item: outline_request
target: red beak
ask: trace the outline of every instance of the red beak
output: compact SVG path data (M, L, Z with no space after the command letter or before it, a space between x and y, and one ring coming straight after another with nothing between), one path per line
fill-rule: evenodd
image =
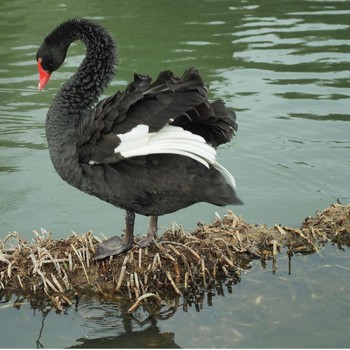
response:
M39 91L43 91L42 90L45 86L49 80L51 74L46 71L43 69L41 64L42 60L43 59L39 58L38 61L39 80L38 89Z

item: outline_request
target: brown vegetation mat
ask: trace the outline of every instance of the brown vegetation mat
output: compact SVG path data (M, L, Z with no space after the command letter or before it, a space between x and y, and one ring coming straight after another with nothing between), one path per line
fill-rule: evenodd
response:
M16 232L8 234L0 243L0 298L5 295L18 294L33 298L49 297L57 309L62 309L76 295L94 295L104 298L129 297L132 302L136 302L130 311L136 308L142 299L150 297L159 304L168 292L189 297L214 287L217 280L224 278L235 284L240 278L240 271L249 267L249 263L254 259L260 259L263 263L271 258L275 263L278 254L284 246L289 256L298 253L306 254L316 252L319 247L330 241L340 245L350 245L350 205L333 204L314 217L307 217L299 228L292 228L276 225L271 228L264 225L253 225L245 222L230 211L222 219L217 217L212 224L199 224L197 229L190 233L175 224L148 248L144 249L135 246L127 253L98 262L93 262L94 247L101 240L89 232L82 235L74 234L66 239L54 240L50 234L44 230L40 233L36 232L32 242L28 243Z

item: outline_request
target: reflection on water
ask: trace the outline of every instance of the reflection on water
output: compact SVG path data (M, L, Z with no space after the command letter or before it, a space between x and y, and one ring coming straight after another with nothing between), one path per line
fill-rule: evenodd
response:
M350 288L348 275L350 270L350 262L347 248L328 245L318 253L306 256L296 255L290 261L285 249L278 257L276 266L272 267L271 260L264 266L258 261L254 262L251 270L243 271L240 283L233 285L229 280L218 283L215 289L204 291L193 300L188 300L184 297L166 300L166 305L158 307L145 301L133 314L127 312L132 302L116 296L116 300L102 301L92 298L82 298L61 313L55 312L50 303L38 304L30 303L24 298L0 299L0 315L9 321L2 324L2 346L7 347L13 345L12 327L20 327L26 334L26 339L16 340L16 346L36 347L135 348L218 347L222 348L229 347L347 347L350 340L348 329L350 322L348 308L350 297L346 291Z
M88 300L84 306L80 305L76 307L76 313L78 313L82 321L82 326L89 330L87 334L82 338L76 340L79 345L71 346L74 348L80 347L87 348L140 348L148 347L155 348L178 348L179 346L175 343L174 338L175 334L172 332L162 332L158 326L158 321L170 318L176 311L176 307L167 307L151 315L139 310L132 314L126 312L130 306L128 302L111 303L97 302L94 306L94 301Z
M251 222L296 226L307 216L339 199L346 204L350 199L349 175L350 171L349 57L350 49L349 2L339 0L271 1L267 0L225 1L188 1L184 7L173 1L95 1L89 0L60 3L47 2L44 9L38 0L23 2L3 0L0 4L0 52L1 56L0 79L0 216L3 236L14 229L31 240L31 231L43 227L54 232L55 238L69 235L71 229L81 233L91 229L96 233L103 231L107 236L120 232L123 225L123 212L76 191L60 181L50 162L44 132L44 120L49 103L59 87L74 71L84 55L84 47L78 44L71 47L65 64L52 78L45 93L38 95L35 53L44 36L56 25L69 17L84 16L97 19L108 28L119 43L120 57L118 76L106 93L111 93L124 87L135 71L155 77L160 70L169 68L179 75L189 66L197 66L209 84L212 98L223 98L237 112L239 128L236 139L218 151L220 162L234 174L244 205L234 212ZM257 265L235 286L223 285L222 293L217 290L190 302L179 300L179 305L171 305L150 316L144 308L129 316L123 303L82 300L63 314L57 314L45 306L40 309L23 300L16 303L16 311L12 307L14 301L0 303L1 345L12 347L102 346L213 347L327 347L342 347L349 344L348 331L350 324L347 308L349 301L349 251L337 252L331 246L317 255L293 258L291 277L287 271L287 261L280 261L275 275ZM161 226L167 226L174 220L190 230L198 220L209 222L217 208L203 203L161 219ZM140 217L138 231L143 232L147 222ZM13 337L13 329L20 329L24 336Z

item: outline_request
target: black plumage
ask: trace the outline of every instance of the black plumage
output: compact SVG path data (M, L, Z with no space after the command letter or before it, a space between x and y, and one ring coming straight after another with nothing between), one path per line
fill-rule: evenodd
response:
M98 247L96 255L97 259L130 249L133 241L133 227L135 213L152 216L147 237L139 242L141 247L149 244L157 229L157 216L172 212L201 201L218 205L241 204L233 185L223 168L209 157L203 156L201 148L211 151L209 146L216 147L231 140L237 128L235 113L226 109L223 101L209 102L205 85L197 70L191 67L179 79L170 71L162 71L154 82L147 76L135 74L134 79L123 92L119 91L113 95L102 100L94 106L98 98L113 76L116 62L116 45L106 30L98 24L86 19L75 19L64 22L46 37L37 54L40 79L39 89L43 88L50 76L64 61L68 47L74 40L82 40L86 45L87 53L77 72L65 83L57 94L47 114L46 132L51 159L58 174L71 185L85 192L126 210L126 232L123 240L114 237ZM168 140L164 141L168 148L185 149L188 135L190 147L199 145L197 156L204 159L204 165L193 157L165 152L142 154L130 157L126 157L127 152L122 147L130 135L140 132L140 139L153 135L157 138L161 133L167 138L170 131L185 137L184 144L172 145ZM197 137L191 134L199 135L204 145L197 143Z

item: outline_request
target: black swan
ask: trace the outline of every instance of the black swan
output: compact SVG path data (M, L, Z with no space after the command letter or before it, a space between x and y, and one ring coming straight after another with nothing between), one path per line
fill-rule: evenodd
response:
M221 100L210 103L207 98L207 90L197 69L189 68L180 79L170 71L163 71L152 84L150 76L135 74L134 79L123 92L118 92L96 104L98 98L114 76L116 61L116 45L107 30L91 20L76 18L63 22L46 37L36 56L40 80L38 88L40 92L47 83L51 74L61 66L65 59L68 48L73 41L80 40L86 45L86 55L76 73L61 87L48 111L46 121L46 133L50 155L54 167L62 179L80 190L126 210L126 227L123 239L114 236L96 246L95 260L118 254L131 248L134 240L134 227L135 213L150 216L150 222L146 236L136 242L141 247L148 246L156 236L158 216L176 211L198 202L207 202L215 205L242 204L235 191L235 181L231 174L215 160L217 146L230 141L237 128L235 113L227 110Z

